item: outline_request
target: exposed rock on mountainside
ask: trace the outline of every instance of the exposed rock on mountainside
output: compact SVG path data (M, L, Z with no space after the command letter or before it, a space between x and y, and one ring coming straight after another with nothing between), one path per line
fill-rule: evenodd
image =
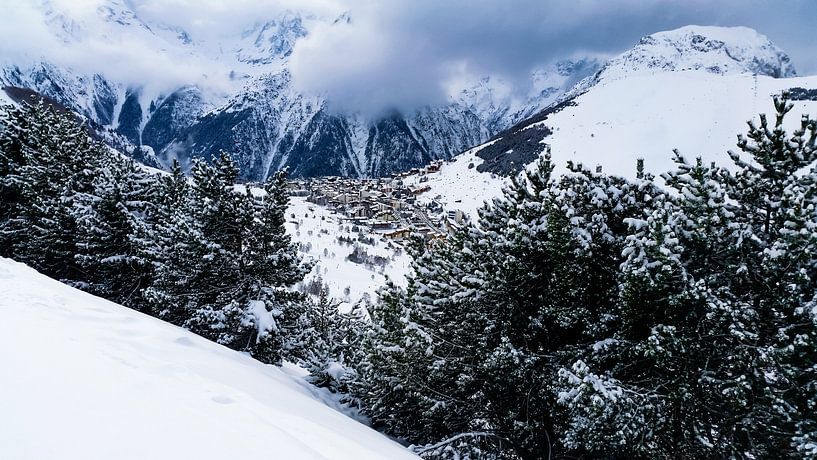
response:
M175 158L187 166L193 157L213 158L221 148L237 155L245 180L262 180L272 171L288 166L294 176L335 175L360 176L380 176L418 166L438 158L448 158L550 105L578 81L596 71L603 64L596 58L574 58L535 70L530 77L530 89L524 96L512 90L509 83L493 76L480 79L453 96L448 103L404 113L394 111L377 116L332 111L328 100L321 96L297 92L289 70L289 58L297 41L308 35L313 24L337 24L351 21L348 13L339 18L316 18L291 12L259 22L242 33L218 43L203 43L173 24L155 24L144 21L121 0L108 0L93 20L77 21L49 1L41 5L54 36L71 48L80 50L88 30L102 31L110 37L138 36L141 42L153 44L156 54L173 61L192 57L212 64L212 73L203 79L227 78L233 88L225 93L208 91L192 83L168 90L159 90L152 80L132 85L83 69L74 69L34 57L28 60L0 60L0 81L4 85L28 88L54 99L118 135L132 145L125 149L139 159L167 167Z

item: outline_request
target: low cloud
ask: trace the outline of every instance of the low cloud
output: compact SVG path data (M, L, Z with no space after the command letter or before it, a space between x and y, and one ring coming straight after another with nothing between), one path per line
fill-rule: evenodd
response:
M231 71L238 70L230 55L232 49L222 49L222 43L229 43L260 21L276 17L297 4L307 11L337 11L330 0L310 0L306 2L233 0L229 1L197 0L0 0L0 63L26 65L43 60L86 74L98 73L112 80L156 94L173 90L181 86L196 85L215 94L225 95L236 90L241 83L230 79ZM184 47L177 37L178 31L187 33L199 46ZM124 17L108 18L110 13L127 12ZM133 26L123 27L117 21L129 21Z
M253 26L292 10L309 18L309 35L297 43L290 62L296 86L303 91L325 94L337 109L370 112L392 109L407 110L444 101L464 82L487 74L501 78L523 93L531 70L563 57L623 52L643 35L689 24L714 25L744 25L758 29L789 53L801 74L817 73L817 36L814 32L817 16L813 0L722 0L714 3L708 0L548 0L491 1L487 0L274 0L0 0L0 61L19 63L44 58L88 73L97 72L133 86L152 85L155 92L193 83L215 92L230 93L239 84L228 77L235 64L225 46ZM109 5L131 11L155 29L156 34L135 28L123 34L122 28L101 19L99 7ZM181 28L200 46L194 47L167 46L176 39L166 26ZM347 11L351 20L331 21Z

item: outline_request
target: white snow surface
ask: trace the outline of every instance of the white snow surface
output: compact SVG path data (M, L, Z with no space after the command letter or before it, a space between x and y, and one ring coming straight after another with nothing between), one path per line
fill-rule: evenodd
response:
M471 149L459 155L452 161L443 164L439 172L427 174L426 176L412 176L405 181L415 186L428 186L431 190L418 196L418 202L425 203L436 200L447 210L460 210L467 214L473 219L477 219L477 210L483 205L485 201L500 195L503 186L509 184L509 180L490 173L479 173L476 168L484 161L475 155L479 150L494 143L489 142ZM427 182L418 182L422 177L427 177Z
M262 364L249 357L206 340L187 331L62 284L10 259L0 259L0 402L0 458L20 460L52 458L69 459L226 459L230 458L313 459L404 459L417 458L393 441L325 405L320 399L319 391L292 375L293 371Z
M637 158L644 158L646 170L658 174L673 168L672 149L677 147L690 162L698 156L727 167L732 164L727 154L727 150L736 150L737 135L746 133L748 120L758 121L758 113L767 113L774 122L773 95L792 87L817 88L817 77L775 79L770 77L747 75L722 75L692 71L679 71L636 76L623 80L600 84L576 99L577 106L567 108L542 123L554 130L554 134L544 140L552 146L552 155L557 167L563 168L568 159L590 166L601 165L606 172L629 177L634 176ZM789 133L799 126L801 113L817 116L817 101L793 101L795 107L786 119Z

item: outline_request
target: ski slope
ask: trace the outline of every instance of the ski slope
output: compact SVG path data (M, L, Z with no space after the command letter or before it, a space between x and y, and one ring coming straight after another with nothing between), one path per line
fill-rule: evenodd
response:
M0 257L0 431L0 459L233 459L407 459L415 457L395 442L327 406L320 399L320 391L276 367L266 365L166 323L74 289L46 277L21 264Z
M774 116L772 96L792 87L817 88L817 77L787 78L778 79L747 74L733 75L720 75L696 71L675 71L631 76L625 79L601 83L576 99L576 106L567 108L542 123L554 129L553 135L543 140L551 145L553 158L559 168L563 168L567 161L583 162L587 166L601 165L606 173L634 177L637 158L644 158L646 170L658 174L673 168L672 149L677 148L691 161L698 156L727 167L731 162L726 151L736 149L737 135L746 132L748 119L758 121L759 112ZM793 101L795 107L786 119L789 132L799 127L801 113L809 113L817 117L817 101Z

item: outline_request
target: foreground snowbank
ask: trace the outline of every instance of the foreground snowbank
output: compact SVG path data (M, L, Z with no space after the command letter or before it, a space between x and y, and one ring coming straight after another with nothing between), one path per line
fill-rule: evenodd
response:
M409 452L387 438L322 404L305 386L277 368L263 364L176 327L58 283L21 264L0 257L0 411L0 458L17 459L128 459L226 458L305 459L387 459L414 458Z

